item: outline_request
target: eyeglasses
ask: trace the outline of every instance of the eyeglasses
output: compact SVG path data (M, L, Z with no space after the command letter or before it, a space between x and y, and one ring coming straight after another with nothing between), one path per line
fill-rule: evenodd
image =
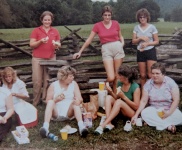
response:
M111 17L111 14L105 14L102 16L106 17L109 16L107 17Z
M146 19L148 17L142 16L138 18L142 19L142 18Z

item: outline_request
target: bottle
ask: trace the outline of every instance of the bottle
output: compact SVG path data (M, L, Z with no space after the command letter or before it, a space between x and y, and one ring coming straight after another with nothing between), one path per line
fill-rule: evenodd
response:
M49 133L48 136L48 138L54 141L57 141L58 140L58 136L54 135L53 133Z

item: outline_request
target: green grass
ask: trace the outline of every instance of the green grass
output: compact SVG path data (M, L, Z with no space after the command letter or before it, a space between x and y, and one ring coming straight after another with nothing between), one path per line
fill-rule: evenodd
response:
M6 40L16 40L29 39L30 34L33 29L34 28L22 28L20 29L0 29L0 38ZM182 26L182 22L156 22L158 23L153 23L157 28L159 32L159 34L170 34L175 31L173 30L176 28L181 28ZM81 28L81 30L77 32L80 36L84 37L88 37L93 26L92 24L87 24L89 25L74 25L68 26L69 28L73 30L76 29ZM134 26L138 23L133 23L131 24L120 24L123 36L125 37L123 38L127 38L131 39L132 37L132 33ZM59 31L62 37L64 37L70 33L64 26L56 26L56 27Z
M141 148L150 149L154 149L158 150L161 149L170 150L172 145L173 149L178 149L182 147L182 126L177 128L177 134L173 135L167 131L158 131L151 127L147 126L139 127L133 126L133 130L130 132L126 132L122 129L125 123L121 116L116 117L112 123L115 124L115 128L111 132L105 133L100 136L95 136L94 133L95 128L99 125L100 117L93 121L93 127L89 129L89 133L87 138L81 138L78 132L74 134L68 136L68 140L63 141L60 136L59 130L67 124L71 125L71 127L78 128L76 120L71 121L59 122L55 122L51 121L50 126L50 132L51 132L59 136L59 140L56 142L54 142L50 139L42 139L39 134L39 128L42 126L45 107L45 105L38 105L39 115L39 122L37 127L27 129L29 132L30 144L18 145L11 134L10 132L6 138L5 138L1 145L1 148L16 149L74 149L72 150L79 149L109 149L123 149L121 150L135 149L137 150ZM14 125L11 130L14 130L16 126ZM103 110L101 109L98 111L103 112ZM16 123L15 118L14 119L14 123Z

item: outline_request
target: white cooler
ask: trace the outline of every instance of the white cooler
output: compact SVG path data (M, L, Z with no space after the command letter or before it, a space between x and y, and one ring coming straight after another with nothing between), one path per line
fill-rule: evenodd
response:
M98 89L92 89L89 91L97 91L98 93L98 103L100 107L104 107L106 97L108 93L107 90L102 90L102 91Z

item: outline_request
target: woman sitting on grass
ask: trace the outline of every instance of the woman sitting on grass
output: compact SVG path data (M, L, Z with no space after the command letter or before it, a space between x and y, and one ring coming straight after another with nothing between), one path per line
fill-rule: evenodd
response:
M9 131L11 127L12 123L12 118L11 118L14 112L12 97L11 93L6 89L2 87L1 86L1 72L0 75L0 143L2 140L6 135Z
M156 63L152 65L151 70L152 74L152 78L145 83L142 93L142 97L141 99L139 108L136 113L132 118L132 121L135 125L135 121L140 113L141 112L142 119L150 126L156 127L157 130L162 130L166 129L174 133L176 132L176 128L175 125L177 125L182 124L182 114L178 107L180 96L178 85L176 84L174 80L167 76L165 76L165 66L159 63ZM161 108L164 110L162 115L160 117L159 114L158 116L157 109ZM150 105L149 106L145 108L145 107L148 103Z
M138 108L140 101L140 90L139 85L135 82L132 80L138 79L138 73L136 69L128 67L129 66L121 65L118 71L118 80L117 89L120 89L119 91L117 90L117 93L114 93L109 85L106 84L106 87L110 95L107 96L105 102L106 120L95 130L95 134L101 134L104 132L102 131L107 131L112 129L115 127L114 126L111 122L119 113L121 111L123 115L130 118L134 116L135 112Z
M57 76L58 80L52 83L49 87L47 92L46 103L47 103L46 107L44 120L43 127L40 128L40 135L44 138L46 138L49 132L49 124L52 117L54 121L55 120L58 121L70 120L74 117L75 117L78 123L79 130L80 134L82 137L86 137L88 133L88 129L85 126L82 119L82 115L80 107L80 105L83 101L80 90L77 83L74 80L74 76L76 72L77 71L73 68L69 66L62 66L58 71Z
M29 98L28 92L26 88L26 84L21 80L17 77L16 71L11 67L6 67L3 71L2 73L3 85L4 88L8 89L11 93L13 97L14 108L16 113L19 117L22 124L28 124L33 122L37 120L37 110L34 106L27 102L25 100Z

